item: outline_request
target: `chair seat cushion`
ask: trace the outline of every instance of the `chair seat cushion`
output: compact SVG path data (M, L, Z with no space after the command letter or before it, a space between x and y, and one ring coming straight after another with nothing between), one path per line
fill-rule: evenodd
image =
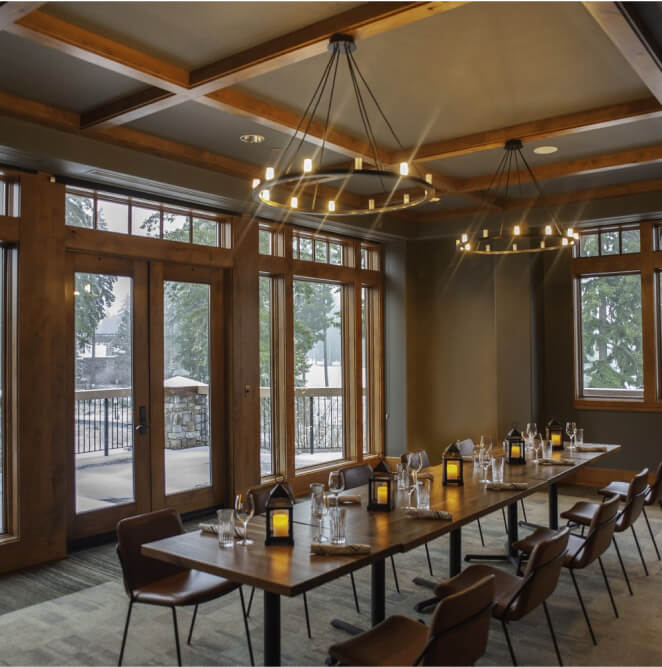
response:
M599 490L598 493L604 496L612 497L615 496L619 496L622 501L626 499L629 487L629 483L617 481L612 481L605 487Z
M134 590L133 594L135 601L142 603L169 606L182 606L207 602L235 590L239 585L224 578L196 570L186 570Z
M499 569L485 565L472 565L450 580L439 585L435 589L435 593L440 599L462 591L487 576L494 575L495 594L492 615L497 618L502 618L508 604L520 586L522 581L520 577L510 574Z
M575 522L579 524L590 525L591 522L595 513L599 508L599 503L580 501L568 510L561 513L561 517Z
M554 536L556 531L546 528L539 528L521 540L513 543L513 547L525 553L530 555L535 547L539 542ZM572 567L572 562L575 556L585 541L581 536L570 534L569 539L567 553L564 559L564 565Z
M345 665L412 665L425 646L428 634L428 626L403 616L393 615L369 630L346 641L332 645L329 650L329 655L339 662Z

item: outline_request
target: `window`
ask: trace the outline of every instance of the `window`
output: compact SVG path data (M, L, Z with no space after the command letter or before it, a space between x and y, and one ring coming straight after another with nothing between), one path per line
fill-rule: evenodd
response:
M373 244L362 243L360 251L360 266L362 270L369 270L378 271L381 269L380 260L380 247Z
M591 257L640 253L640 231L638 225L626 225L628 226L608 227L596 229L588 229L580 231L580 239L578 250L575 250L576 256L583 257Z
M274 442L272 369L273 361L273 338L272 334L273 322L273 279L269 276L259 276L259 357L260 379L260 462L261 476L268 476L274 473Z
M341 240L326 235L318 234L313 234L301 231L294 231L292 235L292 253L293 259L340 266L344 265L351 266L350 257L352 253L346 252L345 245Z
M368 293L368 288L362 286L361 291L361 364L362 426L363 453L368 453L370 450L370 413L371 403L368 392L368 381L369 365L368 361L369 351L369 328Z
M20 187L19 182L10 177L0 177L0 215L14 217L20 217Z
M297 469L345 458L344 415L343 340L342 305L343 287L336 284L297 279L293 281L294 381L295 465Z
M228 248L232 247L231 234L231 224L228 219L210 212L163 204L155 201L79 188L68 187L66 191L65 210L65 221L68 226L92 229L136 236L214 247Z
M629 274L580 276L578 283L580 338L581 396L588 397L631 399L643 399L644 382L643 366L641 277L638 272Z

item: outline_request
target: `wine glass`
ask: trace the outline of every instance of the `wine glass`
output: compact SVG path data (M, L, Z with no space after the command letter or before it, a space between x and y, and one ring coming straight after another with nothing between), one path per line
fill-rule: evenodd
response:
M244 494L240 493L236 495L235 504L235 515L237 520L243 523L243 539L238 543L241 545L246 546L254 543L253 540L247 538L247 524L254 517L255 509L254 498L252 494Z
M534 456L533 459L534 464L539 464L539 453L542 446L543 448L543 443L541 435L537 432L533 437L532 443Z
M324 493L322 492L313 492L311 496L311 514L312 518L318 521L318 534L313 538L313 542L319 544L326 542L328 540L323 535L323 519L326 511Z
M330 471L329 475L328 484L329 492L335 496L337 502L337 495L343 491L345 487L344 476L341 470Z
M489 449L485 448L480 451L480 464L483 471L483 478L481 479L481 483L485 484L488 482L487 475L489 468L491 464L491 454Z
M528 449L533 449L533 442L534 438L537 433L537 427L536 423L527 423L525 433L527 437L527 443Z
M414 469L418 473L422 469L423 465L423 458L420 453L415 452L408 455L408 463L409 467Z
M566 423L566 431L570 438L569 450L572 451L575 449L575 441L574 443L577 427L575 422L570 421Z
M418 471L416 467L412 466L408 466L408 488L407 490L409 498L408 499L408 504L404 509L413 509L412 499L415 491L417 490L418 484Z

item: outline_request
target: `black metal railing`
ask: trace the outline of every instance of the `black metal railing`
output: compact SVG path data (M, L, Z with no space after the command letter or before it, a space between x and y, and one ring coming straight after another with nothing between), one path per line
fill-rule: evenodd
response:
M103 452L106 457L112 449L130 448L133 444L133 414L131 388L118 388L116 389L85 390L75 391L75 454L98 452Z

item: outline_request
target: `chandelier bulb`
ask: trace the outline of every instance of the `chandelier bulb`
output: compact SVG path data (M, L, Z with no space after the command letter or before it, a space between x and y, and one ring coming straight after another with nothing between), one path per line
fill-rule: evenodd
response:
M375 200L372 198L371 197L368 201L368 209L371 211L375 209Z
M487 229L483 229L482 232L483 238L488 238L489 234L489 230Z
M355 157L354 160L354 169L357 170L362 170L363 168L363 159L360 157Z
M563 246L567 246L568 244L568 238L564 237L562 240L562 244Z
M266 168L265 177L267 181L268 181L273 179L275 175L275 171L273 167L268 167Z
M303 162L303 169L304 173L307 173L312 172L312 159L310 158L305 158Z
M491 246L490 244L486 244L485 248L486 252L490 252L491 250Z
M329 200L328 203L328 208L329 212L335 212L336 208L336 204L334 200Z
M403 204L409 204L410 202L410 197L409 193L404 193L403 196Z
M254 178L252 181L252 188L254 189L260 185L261 181L259 178Z
M520 225L515 225L513 231L513 232L515 236L519 236L521 231Z
M403 176L408 176L409 172L409 164L406 162L401 162L399 167L400 169L400 174Z
M433 175L430 173L426 173L425 176L425 180L428 184L432 184L433 182Z
M466 243L468 240L468 234L464 233L461 236L461 241L462 243Z
M271 200L270 199L270 190L266 189L260 192L260 196L262 200L267 201Z
M471 249L471 243L467 242L464 247L466 249L464 250L470 251Z
M291 199L291 208L297 208L298 206L298 197L294 196L292 196Z
M545 235L549 236L550 235L552 234L552 229L551 225L546 225L545 228Z
M541 241L540 242L540 248L543 249L545 248L545 241L543 240Z
M567 230L567 235L569 238L574 236L573 235L574 231L572 227L569 227Z
M517 243L513 243L512 249L514 250L512 251L518 251L518 247Z

